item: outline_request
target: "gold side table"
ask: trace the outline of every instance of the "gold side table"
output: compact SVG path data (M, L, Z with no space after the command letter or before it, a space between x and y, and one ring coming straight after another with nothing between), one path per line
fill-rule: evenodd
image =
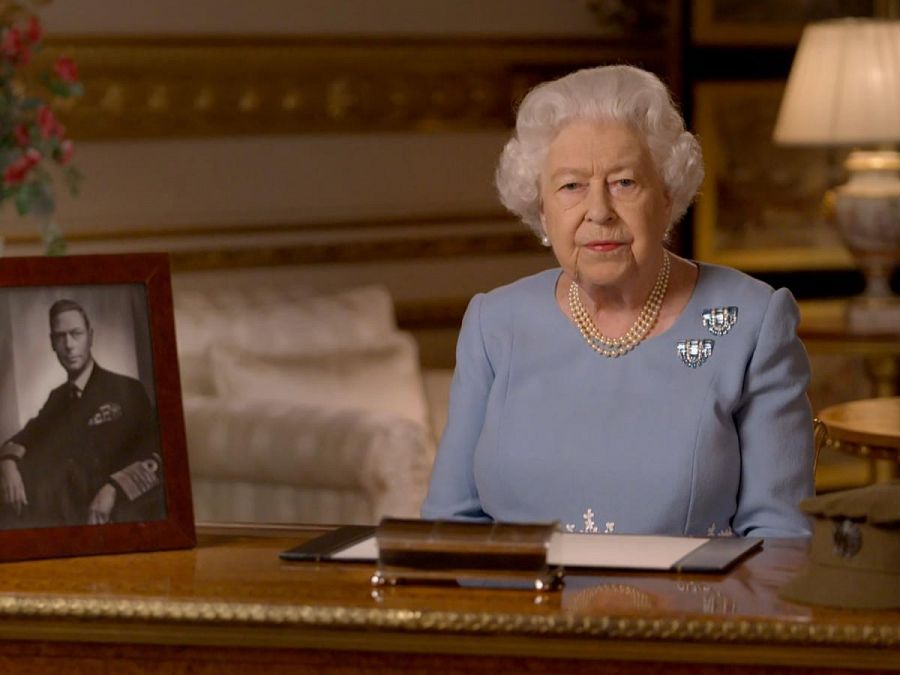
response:
M820 411L816 420L816 455L823 449L832 449L862 457L873 463L873 474L876 482L888 481L898 477L900 464L900 397L857 400L830 406Z

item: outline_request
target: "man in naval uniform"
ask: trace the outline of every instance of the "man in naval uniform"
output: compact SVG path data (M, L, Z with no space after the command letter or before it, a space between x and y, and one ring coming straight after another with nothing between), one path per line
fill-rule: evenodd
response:
M156 416L143 385L135 379L103 369L92 357L93 328L84 309L75 301L64 299L54 303L49 310L51 347L66 373L66 382L52 391L40 411L17 433L0 447L0 527L13 528L63 526L153 520L165 518L165 505Z

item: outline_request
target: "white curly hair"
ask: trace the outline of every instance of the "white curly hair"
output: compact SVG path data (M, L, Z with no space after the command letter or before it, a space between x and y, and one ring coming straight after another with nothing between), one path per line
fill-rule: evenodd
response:
M682 217L696 194L704 175L701 149L698 140L685 129L683 118L673 103L666 86L655 75L633 66L615 65L578 70L561 78L538 85L525 96L518 110L515 132L501 153L495 179L501 202L540 237L544 235L540 215L540 175L550 144L563 127L575 120L624 122L642 136L668 192L672 205L669 229Z

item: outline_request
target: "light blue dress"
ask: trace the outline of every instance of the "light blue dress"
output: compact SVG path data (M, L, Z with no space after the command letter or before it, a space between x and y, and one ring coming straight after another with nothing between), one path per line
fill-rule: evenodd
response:
M594 352L559 308L554 291L560 269L547 270L473 298L465 314L457 348L457 363L451 390L448 423L438 451L422 516L431 519L467 519L525 522L557 521L568 531L710 536L735 534L768 537L809 536L809 524L796 505L813 493L813 447L811 414L806 392L809 379L809 360L796 334L799 313L793 297L735 270L701 263L696 288L681 315L667 331L646 340L622 358L606 358ZM704 310L737 306L737 322L723 335L713 335L701 320ZM677 342L690 339L712 340L712 351L701 365L689 368L678 353Z

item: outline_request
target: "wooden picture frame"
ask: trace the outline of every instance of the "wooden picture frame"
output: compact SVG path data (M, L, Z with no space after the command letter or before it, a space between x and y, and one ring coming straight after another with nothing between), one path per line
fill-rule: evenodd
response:
M694 210L694 256L699 260L726 265L753 272L852 269L855 265L849 252L843 244L828 208L828 191L844 181L843 160L846 152L828 148L779 146L773 141L772 134L784 87L784 81L756 81L752 82L700 82L694 86L695 126L704 154L705 176Z
M0 562L37 558L189 548L196 542L175 336L169 261L167 254L143 254L0 258L0 360L9 365L0 372L0 453L2 464L15 466L24 493L0 493ZM0 489L8 490L3 474Z
M692 43L701 46L727 46L790 47L798 43L804 27L807 23L846 16L874 16L880 0L811 0L804 2L785 2L781 0L757 0L750 2L743 0L693 0L691 20Z

